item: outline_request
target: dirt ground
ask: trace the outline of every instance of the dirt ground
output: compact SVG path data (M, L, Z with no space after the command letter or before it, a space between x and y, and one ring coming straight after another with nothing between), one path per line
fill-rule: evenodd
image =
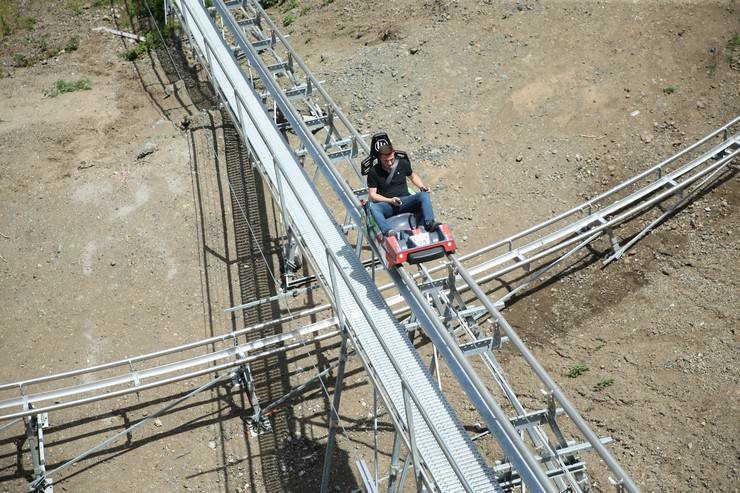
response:
M388 130L396 146L410 152L416 169L432 187L436 211L457 235L462 254L535 224L643 170L740 115L740 18L737 1L579 1L401 0L379 6L356 0L307 1L281 3L269 11L325 87L362 133ZM134 44L91 29L100 26L132 29L121 4L62 0L8 2L0 10L0 142L0 291L2 326L1 383L94 365L229 332L244 322L222 312L240 301L232 205L228 182L228 157L219 111L194 87L175 86L154 52L131 62L120 56ZM597 433L615 438L609 449L644 491L738 491L739 273L738 218L740 179L736 175L717 186L635 246L624 260L604 268L592 260L519 299L503 312ZM317 491L326 438L327 396L317 387L290 407L272 438L250 436L237 393L221 389L199 396L127 440L65 472L57 486L60 491ZM192 382L52 414L47 445L49 464L58 465L195 387ZM354 463L359 456L371 463L372 434L368 431L373 392L358 361L353 358L340 411L344 426L337 443L335 491L349 491L361 485ZM26 491L30 462L21 442L21 426L0 431L0 491ZM336 353L330 344L296 351L284 362L284 378L295 386ZM542 406L518 359L505 349L499 358L527 405ZM445 384L448 397L473 432L478 421L461 392ZM585 457L597 491L611 491L603 465L589 452ZM50 96L55 82L88 80L90 89ZM381 461L387 461L391 423L381 418ZM589 369L576 379L566 376L577 363ZM310 305L312 299L296 299L291 311ZM614 383L598 391L596 385L609 378ZM496 447L483 439L484 454Z

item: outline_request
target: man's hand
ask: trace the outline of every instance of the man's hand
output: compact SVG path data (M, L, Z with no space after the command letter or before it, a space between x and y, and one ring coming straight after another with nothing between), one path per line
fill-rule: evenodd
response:
M402 205L402 202L400 198L398 197L394 197L390 199L390 203L393 205L398 207Z
M427 186L420 186L419 189L422 192L429 192L432 190Z

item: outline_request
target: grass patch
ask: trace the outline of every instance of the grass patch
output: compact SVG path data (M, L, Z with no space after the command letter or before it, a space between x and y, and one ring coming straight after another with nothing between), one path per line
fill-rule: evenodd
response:
M303 16L307 14L311 11L311 6L305 6L301 8L300 12L300 16Z
M79 47L79 38L76 36L72 36L67 42L64 47L65 52L69 52L76 51Z
M282 22L284 27L287 27L296 21L296 16L293 14L288 14L283 17L283 21Z
M612 378L604 378L598 382L594 385L593 390L598 392L603 390L609 387L614 384L614 379Z
M298 4L297 0L288 0L287 5L283 8L283 12L287 12L296 8L297 8Z
M44 95L48 97L55 97L61 94L66 93L74 92L82 90L92 90L91 82L87 79L82 79L75 81L67 81L60 79L55 82L51 89L44 91Z
M7 37L20 30L25 29L30 31L34 29L37 22L35 18L20 15L17 5L18 2L12 2L5 0L0 0L0 41Z
M162 33L163 37L168 38L176 38L180 30L180 24L177 20L170 19L162 28Z
M36 46L39 51L39 52L44 53L49 49L48 41L46 37L42 37L41 39L36 42Z
M572 378L576 378L589 370L589 368L588 367L584 365L579 363L580 364L576 364L572 367L571 368L567 374L567 377Z
M598 351L607 345L607 341L604 340L600 338L598 338L595 340L599 343L595 346L594 351L594 352Z
M674 93L677 91L677 87L672 85L665 87L662 90L663 93L667 95L669 95Z
M0 15L0 39L5 38L3 37L8 36L12 33L12 29L9 23L5 20L5 16L1 14Z
M26 17L22 18L22 24L25 29L29 31L31 31L34 29L37 22L35 18L31 17Z
M107 7L117 5L123 2L121 1L123 0L94 0L92 4L92 6L97 8L100 7Z
M731 69L736 70L740 70L740 33L735 33L728 41L725 48L725 53L726 59L729 64Z
M128 50L121 54L122 58L128 61L134 61L137 59L153 50L158 45L157 40L153 32L148 32L145 37L145 41L139 43L134 47Z
M740 50L740 33L735 33L732 38L729 39L727 43L726 48L727 52L734 52L738 50Z
M13 60L14 66L19 67L28 67L34 64L33 63L32 60L28 58L25 54L15 53L13 56Z

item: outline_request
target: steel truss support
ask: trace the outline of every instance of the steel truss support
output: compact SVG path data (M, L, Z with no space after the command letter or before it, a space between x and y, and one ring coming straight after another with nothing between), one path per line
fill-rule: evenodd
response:
M33 481L29 490L35 493L53 493L53 487L52 480L45 477L46 473L46 464L44 440L44 434L43 430L47 428L49 424L48 419L48 413L41 413L23 417L26 429L26 441L28 444L32 461L33 473Z
M292 227L288 226L287 238L283 246L284 281L284 285L286 288L292 285L291 283L303 265L303 254L301 246L295 233Z
M338 413L341 400L341 396L345 371L345 365L347 357L347 351L348 339L346 329L342 331L342 341L338 363L338 371L336 380L332 406L329 412L329 429L322 473L321 489L321 493L325 493L328 491L336 430L339 417Z
M588 485L588 480L583 471L578 471L572 475L566 465L578 462L575 456L564 456L557 451L567 448L566 441L555 419L555 408L551 395L547 402L548 410L541 414L549 417L543 422L548 424L556 439L556 443L551 443L544 431L540 429L540 423L529 422L525 419L526 411L515 394L493 352L494 346L497 350L501 345L501 338L498 324L494 324L495 338L484 334L477 321L480 316L488 313L478 313L478 318L471 315L454 282L456 272L452 267L448 268L448 281L449 291L445 293L431 281L431 274L420 264L422 284L429 286L427 293L432 305L437 311L451 336L458 336L469 342L460 342L460 349L467 357L480 356L489 371L516 411L518 416L511 419L513 425L517 422L525 422L521 433L527 435L535 446L547 469L549 477L553 477L560 491L571 486L576 491L590 491L590 487L582 488L577 485ZM564 478L552 475L556 471L562 471ZM548 411L552 404L552 413Z

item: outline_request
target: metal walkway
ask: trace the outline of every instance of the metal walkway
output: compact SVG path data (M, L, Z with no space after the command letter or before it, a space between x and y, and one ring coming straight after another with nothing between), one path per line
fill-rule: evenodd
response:
M432 379L403 329L396 320L343 233L328 212L295 156L265 111L260 98L202 6L195 0L183 0L174 2L196 48L209 69L214 85L227 103L235 123L259 160L261 170L277 195L281 210L286 214L323 285L331 298L341 326L346 326L353 345L361 357L368 373L373 379L398 427L407 433L411 449L417 448L424 473L429 475L429 485L447 491L467 489L471 491L495 491L496 481L458 419ZM241 46L246 51L255 47Z

